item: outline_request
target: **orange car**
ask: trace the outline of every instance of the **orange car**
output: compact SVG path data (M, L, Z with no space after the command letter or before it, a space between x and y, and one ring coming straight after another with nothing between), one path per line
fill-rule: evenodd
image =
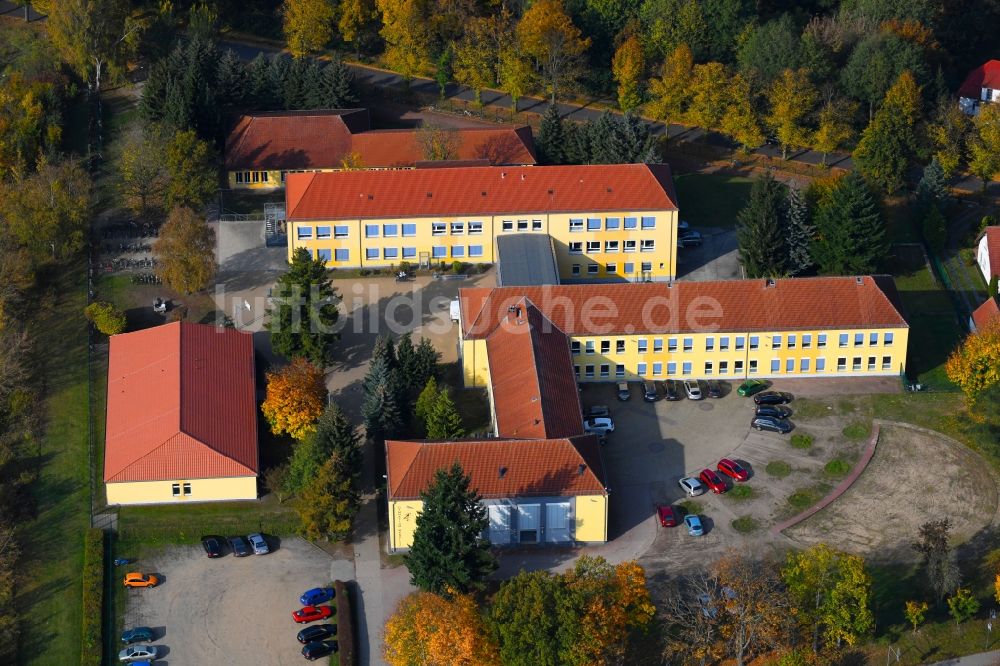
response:
M124 578L124 586L127 587L137 588L142 587L155 587L159 581L155 575L136 572L127 573Z

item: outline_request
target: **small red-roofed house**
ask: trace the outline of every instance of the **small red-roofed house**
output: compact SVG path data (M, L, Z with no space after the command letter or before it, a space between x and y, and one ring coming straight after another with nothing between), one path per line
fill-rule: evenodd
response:
M1000 101L1000 60L990 60L970 72L958 91L960 108L969 115L976 115L982 104Z
M974 332L985 329L987 326L1000 321L1000 304L998 304L998 297L994 297L989 298L974 311L970 318L970 330Z
M990 226L985 228L977 240L976 253L976 261L986 282L989 283L994 276L1000 276L1000 226Z

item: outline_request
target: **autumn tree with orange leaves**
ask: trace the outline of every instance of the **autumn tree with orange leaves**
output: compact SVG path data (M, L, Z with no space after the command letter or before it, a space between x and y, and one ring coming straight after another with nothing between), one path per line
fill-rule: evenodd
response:
M971 416L980 421L986 420L983 411L974 409L981 396L995 387L1000 386L1000 320L994 320L981 329L969 335L959 348L953 351L945 366L949 379L960 387L965 395L967 407Z
M497 647L488 634L478 607L472 596L453 592L447 598L428 592L416 592L402 599L395 612L385 625L384 646L384 657L391 666L493 666L500 663Z
M536 60L542 69L545 81L551 92L551 103L555 103L559 86L574 81L582 64L582 56L590 46L591 40L583 37L579 28L574 25L561 0L540 0L531 4L530 8L525 12L517 26L517 36L520 47L523 52Z
M295 358L291 363L275 372L268 372L266 376L267 381L266 398L262 404L261 409L274 434L287 434L300 441L315 429L315 423L325 408L327 393L322 370L303 358Z

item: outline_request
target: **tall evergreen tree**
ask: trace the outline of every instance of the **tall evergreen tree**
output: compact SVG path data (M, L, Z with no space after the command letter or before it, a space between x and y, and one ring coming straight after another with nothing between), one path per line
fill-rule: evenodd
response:
M267 111L279 108L278 95L272 84L271 69L271 61L261 52L249 65L250 91L250 102L254 110Z
M861 275L875 272L886 256L888 245L883 217L878 202L864 179L856 172L852 172L839 180L829 193L819 203L815 218L817 236L813 246L813 256L821 273L829 275Z
M451 589L462 592L483 588L486 578L497 568L496 559L490 549L490 543L481 537L488 525L486 509L481 503L478 493L470 488L470 478L466 476L460 464L455 462L449 470L438 470L432 483L420 496L424 507L416 519L416 527L411 548L404 560L412 578L410 583L423 590L444 595Z
M367 436L373 441L377 441L401 435L402 426L405 421L400 409L397 394L390 382L383 382L376 385L366 397L362 405L362 415Z
M246 106L251 92L250 76L247 68L231 48L224 53L219 61L216 76L216 90L220 105L220 109L227 115L243 110Z
M315 477L304 489L298 508L304 535L310 539L331 539L337 541L345 540L349 535L360 504L358 493L350 476L344 473L344 465L336 452L322 466Z
M550 104L544 113L540 124L537 142L540 161L544 164L556 165L564 163L565 158L564 147L566 139L564 123L556 105Z
M361 472L362 453L356 428L337 405L329 404L316 423L315 430L303 440L295 444L283 485L287 494L296 494L311 483L323 465L335 453L340 467L339 473L356 482Z
M150 67L147 80L143 87L139 108L141 115L149 122L158 122L162 119L166 101L169 73L167 61L164 59L153 63Z
M589 122L584 124L570 123L564 126L564 133L563 164L588 164L592 162L593 148L594 124Z
M926 209L922 222L922 234L925 242L928 248L932 253L939 254L945 247L947 240L947 234L946 221L937 204L931 203Z
M288 357L302 356L322 368L330 359L330 345L338 335L332 330L338 318L337 305L339 297L332 285L328 272L322 259L313 259L308 249L300 248L294 251L288 271L278 278L273 293L273 307L268 311L269 317L266 327L270 333L272 347L276 352Z
M422 384L416 384L414 380L416 356L416 351L412 341L412 334L408 332L401 336L396 348L396 359L400 372L401 380L408 391L412 392L422 388Z
M916 129L920 118L920 90L910 72L904 72L886 94L884 102L864 131L854 153L854 159L860 171L875 184L891 195L904 185L907 171L918 148Z
M436 375L441 355L434 347L429 339L422 337L415 348L414 357L412 367L406 370L410 377L411 384L415 387L421 387L425 385L427 381Z
M785 232L785 186L773 178L768 171L754 181L748 202L739 214L737 232L740 260L747 278L776 277L785 275L790 271L789 260L789 248Z
M431 439L457 439L465 436L466 432L463 425L461 416L458 412L448 390L440 391L426 419L426 429L427 437Z
M423 433L426 436L426 424L438 399L439 391L436 380L432 375L427 381L416 400L413 411L415 419L420 426L424 428Z
M918 208L925 213L932 205L943 209L948 200L948 192L947 181L943 169L935 155L931 161L924 169L916 190Z
M337 56L322 68L320 83L318 90L319 94L319 101L318 108L335 109L349 108L357 104L359 100L355 87L353 73Z
M291 58L286 57L279 55L275 55L269 60L267 72L268 84L272 91L272 96L273 108L277 110L283 110L288 108L287 104L288 90L286 83L291 65Z
M284 109L293 110L303 109L307 107L308 92L305 87L309 68L315 66L312 59L304 58L294 58L287 66L283 83Z
M793 276L800 276L809 272L813 269L814 265L811 254L811 248L815 235L815 229L811 223L808 207L799 190L789 185L784 219L786 240L788 248L788 266L789 274Z
M595 134L592 142L593 152L590 162L601 164L656 162L655 138L651 133L648 125L635 114L629 113L619 116L606 111L593 127Z

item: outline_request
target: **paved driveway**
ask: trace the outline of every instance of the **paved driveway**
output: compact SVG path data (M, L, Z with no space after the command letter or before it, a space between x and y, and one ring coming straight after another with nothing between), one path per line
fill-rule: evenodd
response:
M126 626L150 626L157 635L155 643L166 655L155 662L159 665L260 664L301 664L303 660L295 635L300 627L291 620L290 613L298 608L297 596L306 589L340 579L353 579L353 562L331 559L327 554L298 538L288 538L269 555L235 558L230 555L214 560L206 558L200 545L171 548L141 563L143 570L157 573L164 581L154 589L129 590L125 621Z
M738 257L736 231L732 229L697 227L703 236L703 244L698 247L677 248L677 279L691 281L704 281L738 279L742 278Z

